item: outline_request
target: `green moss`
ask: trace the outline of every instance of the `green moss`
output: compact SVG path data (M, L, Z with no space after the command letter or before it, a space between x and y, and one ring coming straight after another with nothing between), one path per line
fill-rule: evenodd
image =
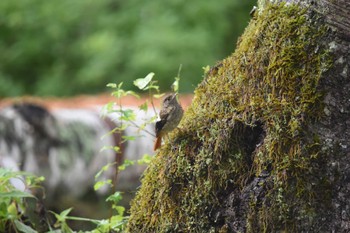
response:
M249 180L267 170L270 174L268 191L262 204L257 200L251 200L250 209L247 214L247 231L254 232L288 229L293 230L300 221L312 218L317 214L315 193L320 194L312 183L323 184L322 188L329 189L329 184L323 179L313 178L320 173L318 166L320 157L317 135L308 135L308 123L317 119L322 114L321 95L316 89L322 73L330 66L327 52L319 43L327 29L318 25L316 19L307 18L306 11L294 5L279 5L271 4L265 6L263 11L253 19L240 39L236 51L209 71L203 81L196 90L192 105L186 112L181 124L182 130L176 131L170 135L170 142L163 146L144 175L142 186L132 204L128 232L223 232L228 229L224 222L216 222L213 214L220 205L220 198L235 189L243 189ZM253 143L262 140L261 144L257 149ZM324 194L317 198L325 198Z

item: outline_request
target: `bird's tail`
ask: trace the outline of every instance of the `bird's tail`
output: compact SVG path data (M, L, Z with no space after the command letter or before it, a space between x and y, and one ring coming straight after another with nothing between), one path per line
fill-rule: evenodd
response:
M162 141L162 136L158 136L156 139L154 146L154 151L155 151L159 148L160 148Z

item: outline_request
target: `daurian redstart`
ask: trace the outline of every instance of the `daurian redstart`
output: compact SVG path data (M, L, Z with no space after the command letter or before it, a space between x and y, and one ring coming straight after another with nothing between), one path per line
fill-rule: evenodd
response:
M156 123L155 127L156 137L156 141L154 146L154 150L157 150L161 145L163 135L164 136L171 131L175 129L181 120L183 115L183 110L180 104L178 103L177 99L177 95L175 92L174 94L170 94L165 97L163 101L161 110L159 114L159 118L160 118Z

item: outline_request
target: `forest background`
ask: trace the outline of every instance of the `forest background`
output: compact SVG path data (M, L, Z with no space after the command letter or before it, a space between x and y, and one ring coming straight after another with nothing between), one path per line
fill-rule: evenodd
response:
M106 84L124 82L124 88L133 88L132 80L143 77L150 72L155 72L163 91L169 88L182 64L180 92L191 92L203 77L203 67L211 66L234 51L236 40L248 23L250 17L249 13L256 1L222 0L220 2L196 0L191 1L179 0L150 0L146 1L134 0L58 0L54 1L38 0L2 0L0 6L0 97L27 95L50 96L70 96L80 94L93 94L106 91Z

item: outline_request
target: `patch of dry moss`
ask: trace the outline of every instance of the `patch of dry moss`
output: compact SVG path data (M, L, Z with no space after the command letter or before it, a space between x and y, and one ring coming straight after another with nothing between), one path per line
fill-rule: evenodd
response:
M305 11L294 5L280 5L270 4L252 20L242 36L234 53L209 71L203 81L195 91L195 97L191 106L186 113L180 126L182 130L170 134L171 142L163 146L146 172L142 181L142 186L132 204L127 232L224 232L228 229L223 220L219 220L214 211L220 206L220 197L226 195L234 189L243 189L249 180L267 170L270 176L270 186L263 203L251 199L251 208L247 215L247 230L252 232L269 231L273 229L294 229L298 221L315 216L316 188L315 183L327 189L328 183L312 178L320 172L314 164L320 157L317 137L308 130L308 123L315 120L321 113L321 93L317 92L317 85L321 75L329 66L327 52L319 43L326 31L324 27L318 25L316 18L309 19Z

